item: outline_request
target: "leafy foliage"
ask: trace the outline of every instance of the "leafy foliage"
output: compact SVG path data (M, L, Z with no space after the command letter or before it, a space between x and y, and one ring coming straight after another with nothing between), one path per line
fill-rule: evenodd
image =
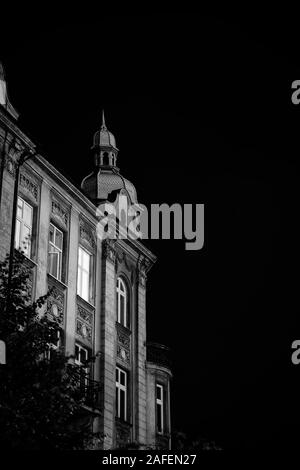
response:
M5 341L7 350L7 365L0 365L0 448L21 450L42 450L46 449L69 450L82 450L91 438L91 421L83 407L83 399L79 394L77 368L70 363L70 358L66 357L63 350L53 348L60 328L59 323L45 313L48 294L33 303L31 299L31 270L26 264L26 259L20 251L15 251L12 281L9 289L8 282L8 257L0 265L0 338Z
M193 453L191 452L214 451L224 450L212 440L202 437L198 435L196 436L192 436L188 434L181 431L174 431L172 435L172 449L173 449L179 452L188 452Z

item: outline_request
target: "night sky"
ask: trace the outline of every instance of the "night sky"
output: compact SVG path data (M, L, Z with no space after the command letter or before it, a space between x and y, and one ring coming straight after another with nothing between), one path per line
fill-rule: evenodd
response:
M181 17L163 16L100 16L98 22L66 22L56 19L14 23L14 34L8 35L12 24L2 27L0 55L6 70L10 100L20 113L19 126L40 147L40 153L78 185L94 166L90 151L93 135L100 125L102 107L106 114L106 124L116 137L119 153L118 164L122 174L136 185L139 201L147 205L154 203L205 203L205 247L198 252L185 250L184 242L163 240L146 242L159 259L149 275L147 302L148 339L168 344L173 350L173 368L172 399L174 428L215 441L225 449L250 449L272 446L296 446L300 438L299 420L300 416L300 368L291 364L291 342L300 338L298 270L299 245L297 233L299 188L297 167L300 143L300 108L291 103L291 82L300 78L300 67L297 58L297 22L248 18L230 19L192 16Z

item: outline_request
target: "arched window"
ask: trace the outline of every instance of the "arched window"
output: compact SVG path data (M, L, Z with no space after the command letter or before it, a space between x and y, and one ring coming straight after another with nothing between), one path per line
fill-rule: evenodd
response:
M126 285L122 278L118 277L117 282L117 319L118 323L119 323L128 328L129 328L129 319L128 298L128 293Z

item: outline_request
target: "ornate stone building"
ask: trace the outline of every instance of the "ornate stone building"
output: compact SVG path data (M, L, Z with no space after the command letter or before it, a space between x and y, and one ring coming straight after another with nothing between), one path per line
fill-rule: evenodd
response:
M47 304L47 312L58 319L61 325L61 333L56 346L63 346L68 354L73 355L75 364L84 366L90 356L96 357L91 367L86 367L82 382L82 389L85 399L87 413L92 412L94 430L104 434L104 448L109 449L135 442L143 446L158 448L170 446L170 384L171 374L167 348L157 344L147 343L146 332L146 278L156 258L139 240L127 239L101 240L96 236L98 219L95 211L100 201L113 200L121 194L128 198L129 203L138 202L135 187L121 175L117 166L118 151L113 134L107 130L103 117L102 128L95 133L92 147L94 162L91 158L91 174L84 178L80 188L75 186L41 155L37 154L34 143L18 128L18 115L8 100L4 71L0 65L0 148L1 152L0 171L0 256L2 260L9 251L10 246L14 200L14 190L17 186L15 229L14 241L16 247L23 247L32 272L32 294L36 298L53 289ZM21 165L24 152L31 157Z

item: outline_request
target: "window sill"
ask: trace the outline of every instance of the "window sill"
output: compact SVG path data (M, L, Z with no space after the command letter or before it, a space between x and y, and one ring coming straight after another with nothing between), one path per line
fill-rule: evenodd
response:
M69 287L64 283L56 278L48 272L47 275L50 280L57 285L65 290Z
M166 431L165 431L161 433L156 431L156 437L159 438L170 438L170 433Z
M118 417L115 417L115 420L118 425L121 426L129 428L133 427L132 426L132 424L128 421L126 421Z
M131 330L127 327L126 327L117 321L116 322L116 327L120 330L122 330L125 334L130 335L131 335Z
M24 254L25 259L25 263L29 266L28 267L32 268L37 267L38 264L32 259L28 257L28 256Z
M77 295L77 301L87 307L87 308L95 310L95 305L81 297L78 293Z

